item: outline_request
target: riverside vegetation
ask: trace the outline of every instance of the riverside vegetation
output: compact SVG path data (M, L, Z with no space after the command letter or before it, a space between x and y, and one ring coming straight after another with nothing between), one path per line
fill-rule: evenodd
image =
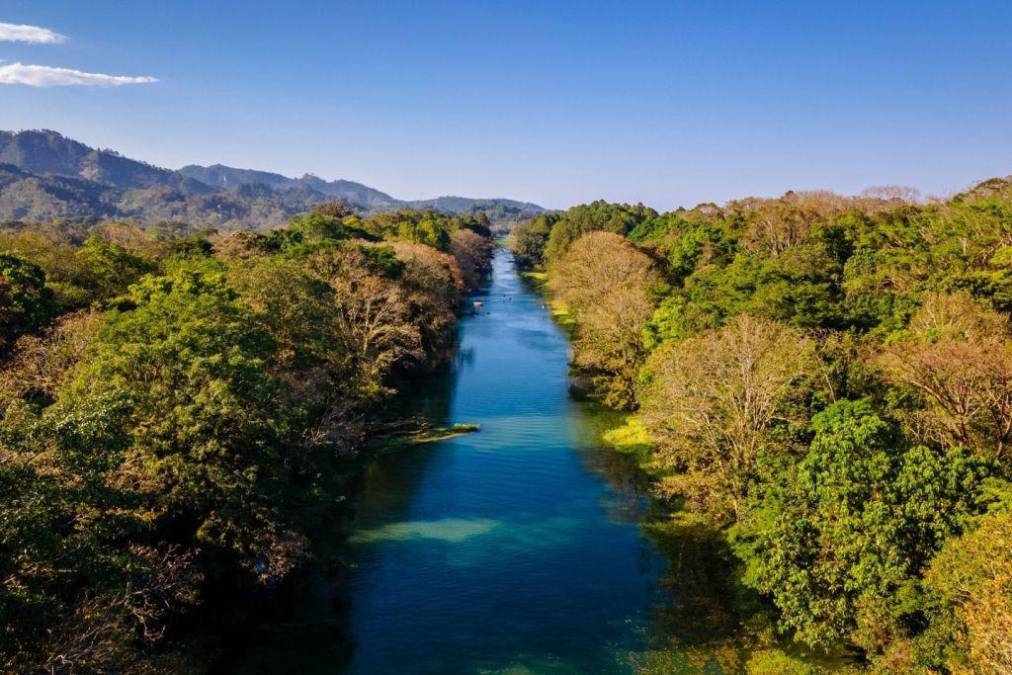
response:
M751 199L660 214L646 207L596 203L538 216L516 229L513 242L517 263L545 275L556 310L573 332L573 361L595 399L631 415L608 438L636 455L671 514L643 526L671 560L672 624L695 630L672 638L672 647L631 655L632 666L650 673L719 666L726 672L801 673L841 671L989 673L1012 671L1012 529L1009 448L1012 425L1012 183L993 179L945 202L917 203L895 189L850 199L826 193L790 193L779 199ZM487 267L492 244L485 218L413 211L363 216L329 203L268 232L194 233L179 224L12 224L0 232L0 515L0 650L4 670L63 672L184 672L216 651L206 623L259 589L272 589L297 574L341 517L358 457L368 446L394 447L387 403L452 353L458 302ZM402 445L467 429L420 430Z
M1012 439L1012 181L994 178L946 201L920 203L899 189L880 189L852 199L829 193L788 193L780 199L747 199L660 214L646 207L597 202L535 217L514 230L512 245L519 264L544 279L556 310L573 331L573 365L603 404L631 413L625 426L610 432L611 441L636 453L672 515L649 526L680 535L679 556L705 556L725 573L726 607L694 606L695 620L709 631L697 640L726 672L803 673L846 670L892 673L1012 673L1012 465L1009 444ZM668 673L683 663L661 650L641 657L643 670ZM690 588L679 596L693 606Z
M179 645L202 619L250 591L283 583L315 552L314 535L341 510L356 458L375 436L385 438L383 404L398 391L445 360L454 347L456 307L489 264L493 243L485 218L412 211L362 218L334 202L291 220L285 228L259 233L185 234L112 222L86 228L59 223L9 228L0 233L0 574L0 668L6 672L182 672L188 663Z

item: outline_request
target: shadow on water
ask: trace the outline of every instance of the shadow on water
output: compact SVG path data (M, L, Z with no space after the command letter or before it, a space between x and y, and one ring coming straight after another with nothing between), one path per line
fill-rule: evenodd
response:
M685 513L672 513L668 505L650 497L652 480L641 468L635 456L608 448L600 439L603 433L613 428L620 418L615 412L590 402L574 402L579 455L585 467L608 482L615 490L600 504L612 521L636 523L641 529L646 547L659 554L664 563L657 582L659 587L644 641L645 649L623 656L631 671L646 673L730 673L742 671L748 651L744 625L749 615L759 617L762 609L754 595L736 583L736 561L719 529L704 519Z

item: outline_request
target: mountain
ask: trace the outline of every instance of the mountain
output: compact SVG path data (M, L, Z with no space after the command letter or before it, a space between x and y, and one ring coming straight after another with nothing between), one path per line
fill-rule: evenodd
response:
M274 226L323 202L340 199L362 213L393 211L404 208L431 209L460 214L486 213L492 222L506 226L545 211L535 204L506 199L473 199L461 197L442 197L428 200L404 201L365 185L347 180L328 181L309 173L297 179L271 172L235 168L217 164L210 166L190 165L175 171L127 158L112 150L96 149L48 130L14 132L0 131L0 220L99 219L121 218L142 222L181 221L195 228L256 229Z
M99 185L91 181L66 177L48 176L38 176L24 171L10 164L0 164L0 220L14 220L33 221L59 219L79 219L112 217L116 215L116 209L108 198L108 192Z
M44 130L16 133L0 132L0 164L8 164L34 174L82 178L106 185L122 188L144 188L158 186L170 186L189 194L206 194L214 191L211 187L179 173L123 157L114 151L93 149L79 142L66 138L54 131Z
M523 213L530 217L546 210L536 204L501 198L479 199L454 196L446 196L422 200L399 200L383 192L356 182L345 180L328 181L311 174L306 174L300 178L291 178L280 174L249 169L242 169L217 164L210 166L188 165L178 171L183 175L221 189L234 189L241 185L259 184L268 186L275 190L286 190L305 188L332 198L342 200L367 211L387 211L402 208L431 209L452 213L467 214L487 210L499 210L505 213Z
M433 199L409 201L405 203L409 208L425 210L430 209L452 213L474 213L480 211L501 211L509 213L525 213L527 218L545 211L544 208L532 203L500 198L492 199L479 199L451 196L444 196Z
M286 190L303 188L368 209L398 208L404 203L387 194L359 183L345 180L326 181L309 173L300 178L291 178L275 173L246 169L240 169L216 164L208 167L193 165L186 166L179 170L180 174L220 189L232 189L240 185L259 184L266 185L276 190Z

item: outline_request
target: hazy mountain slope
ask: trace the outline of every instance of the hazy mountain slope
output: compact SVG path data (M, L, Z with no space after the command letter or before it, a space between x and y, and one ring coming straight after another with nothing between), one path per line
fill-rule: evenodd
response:
M126 188L141 188L159 186L175 187L189 194L205 194L215 191L202 182L194 180L176 172L124 157L112 151L95 149L63 136L55 131L43 130L39 131L25 131L14 134L8 133L0 136L0 164L8 164L34 174L82 178L115 187Z
M180 174L220 189L234 189L239 186L256 184L265 185L277 190L308 189L335 199L340 199L363 208L370 209L398 207L403 203L385 193L356 182L344 180L327 181L311 174L307 174L300 178L290 178L277 173L248 169L242 169L216 164L211 166L189 165L179 170Z
M297 181L307 187L332 197L345 200L353 204L357 204L367 209L372 210L398 208L403 206L403 202L394 198L387 194L356 182L344 180L337 180L328 182L311 174L306 174Z
M178 170L178 173L219 189L231 189L243 184L262 184L274 188L286 189L294 186L295 180L279 174L263 171L233 168L220 164L215 164L210 166L190 165L185 166Z
M142 222L181 221L198 228L242 229L271 227L326 200L343 200L359 211L372 213L406 208L433 209L453 213L485 213L493 223L506 224L517 222L543 211L538 205L505 199L472 199L461 197L440 197L432 200L404 201L363 184L346 180L327 181L309 173L296 179L272 172L236 168L218 164L209 166L189 165L176 172L122 156L113 151L96 149L48 130L0 133L0 219L43 220L58 218L124 218Z
M512 209L540 212L546 210L536 204L501 198L478 199L453 196L443 196L437 198L404 202L408 207L420 209L432 209L450 212L466 212L475 208L489 208L499 206Z
M114 190L86 180L54 176L39 176L23 171L12 165L0 165L0 220L47 220L55 218L69 218L73 219L113 217L118 213L114 203L118 196Z

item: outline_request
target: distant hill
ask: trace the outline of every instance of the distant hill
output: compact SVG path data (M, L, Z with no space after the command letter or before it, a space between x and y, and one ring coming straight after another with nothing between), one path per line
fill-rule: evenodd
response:
M109 198L109 190L94 182L76 178L52 176L38 176L24 171L11 164L0 164L0 220L17 220L34 221L58 218L76 219L112 217L117 214L116 208Z
M409 208L430 209L463 214L486 213L492 222L506 226L545 211L538 205L506 199L478 199L447 197L416 201L400 200L373 188L348 180L327 181L309 173L297 179L270 172L235 168L217 164L208 167L193 165L174 171L124 157L112 150L95 149L50 130L12 132L0 131L0 220L40 221L56 218L87 219L125 218L142 222L183 221L194 227L212 227L220 229L258 229L275 225L324 201L341 200L365 214Z
M190 194L205 194L215 191L207 185L179 173L127 158L108 150L98 150L64 137L56 132L43 130L16 133L0 132L0 164L8 164L34 174L46 174L87 179L101 184L122 188L143 188L159 186L169 186Z
M192 165L186 166L178 171L183 175L219 189L234 189L242 185L261 184L277 190L307 189L367 209L397 208L404 203L387 194L356 182L339 180L329 182L309 173L300 178L291 178L275 173L246 169L240 169L217 164L207 167Z

